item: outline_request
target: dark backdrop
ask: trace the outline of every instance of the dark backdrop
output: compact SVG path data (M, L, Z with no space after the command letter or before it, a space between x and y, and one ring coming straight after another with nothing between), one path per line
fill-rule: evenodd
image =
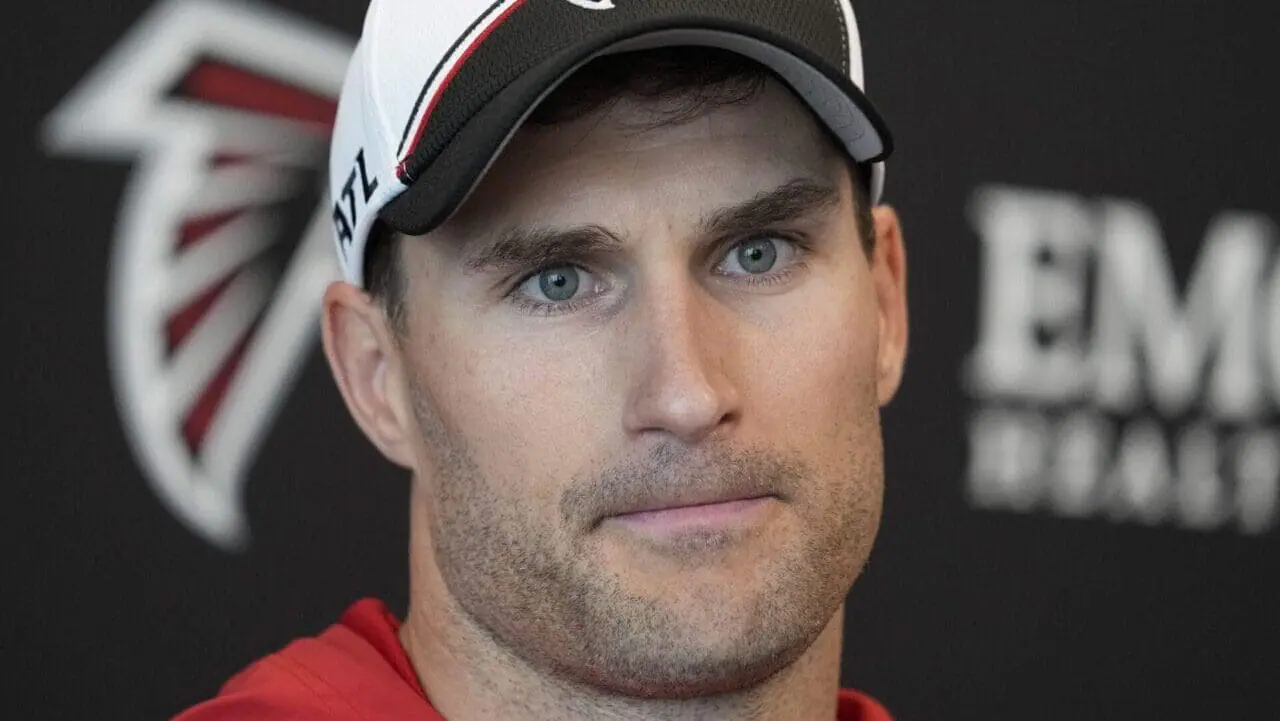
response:
M1275 428L1280 369L1274 218L1280 215L1280 108L1273 8L1261 1L858 2L872 96L896 131L887 196L904 217L909 249L912 344L903 392L885 415L888 485L884 533L849 602L844 680L881 698L902 719L1271 719L1279 702L1280 437ZM128 289L111 282L131 246L152 244L174 259L231 221L174 208L165 183L139 181L167 124L139 125L173 107L238 110L321 134L330 97L317 79L294 77L318 65L283 44L265 66L211 23L191 36L209 45L131 116L95 110L79 122L55 119L81 84L146 16L162 6L210 6L219 18L270 6L316 47L350 47L364 4L336 0L180 3L122 0L26 4L4 24L5 129L3 299L6 431L0 444L5 492L7 717L161 719L204 697L249 660L328 624L358 596L379 595L401 610L405 602L406 479L378 457L348 419L309 329L269 394L279 406L245 406L267 417L230 492L205 489L195 479L220 413L243 423L218 403L262 363L229 364L200 382L221 388L174 417L172 438L127 431L130 414L148 414L119 385L121 364L139 363L114 310L166 283L141 270ZM319 181L313 168L261 161L259 167L287 168L298 189L262 215L284 222L270 237L268 281L306 252L306 223ZM217 294L187 298L141 334L176 347L215 315ZM90 90L127 86L162 61L152 58L118 66ZM158 471L145 460L147 443L198 459L185 470ZM242 512L246 535L215 530L218 502ZM149 211L179 213L159 232L125 221ZM238 161L208 156L197 166L213 173ZM306 330L315 319L280 311Z

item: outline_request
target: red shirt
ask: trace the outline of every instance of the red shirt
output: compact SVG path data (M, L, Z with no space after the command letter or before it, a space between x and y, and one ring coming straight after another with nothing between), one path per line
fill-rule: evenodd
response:
M288 719L326 719L333 721L444 721L430 703L397 636L400 622L380 600L364 599L346 610L339 623L313 638L300 639L244 669L225 683L218 696L178 715L174 721L284 721ZM892 721L886 710L873 699L854 691L844 690L839 693L838 721Z

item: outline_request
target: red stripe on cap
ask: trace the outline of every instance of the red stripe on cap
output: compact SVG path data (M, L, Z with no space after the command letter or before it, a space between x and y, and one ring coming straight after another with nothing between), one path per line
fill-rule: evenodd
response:
M398 165L396 171L401 180L405 179L406 163L414 154L420 141L423 136L429 119L439 101L458 72L468 59L490 34L506 20L516 10L524 4L525 0L518 0L513 5L503 12L468 45L445 77L437 91L431 99L416 129L411 143L402 160Z

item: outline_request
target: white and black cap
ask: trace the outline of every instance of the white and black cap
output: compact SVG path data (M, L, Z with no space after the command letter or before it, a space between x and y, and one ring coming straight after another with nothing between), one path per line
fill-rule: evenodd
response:
M341 93L330 154L330 189L340 263L345 280L362 287L365 249L372 224L379 219L392 229L417 236L442 224L465 200L520 125L546 95L582 65L599 56L622 51L669 46L708 46L736 52L763 64L791 87L838 139L855 162L871 166L871 201L878 202L883 187L884 161L893 148L887 127L865 96L861 41L851 0L372 0Z

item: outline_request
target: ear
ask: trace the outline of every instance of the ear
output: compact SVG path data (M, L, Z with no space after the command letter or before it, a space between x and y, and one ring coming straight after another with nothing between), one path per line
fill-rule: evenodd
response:
M879 311L878 394L879 402L882 407L890 402L898 390L902 379L908 342L907 275L907 264L901 224L896 211L888 206L877 206L873 211L876 238L871 270Z
M371 442L391 461L403 467L412 467L414 423L404 368L393 332L379 304L355 286L339 281L329 285L323 298L322 329L323 348L338 388L354 420Z

